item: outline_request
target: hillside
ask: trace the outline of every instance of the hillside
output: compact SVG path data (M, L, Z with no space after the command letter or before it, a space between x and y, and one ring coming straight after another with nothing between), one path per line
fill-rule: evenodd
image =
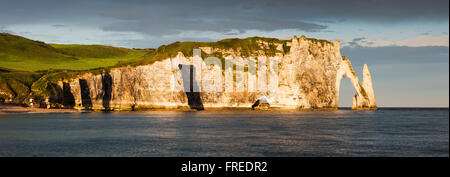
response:
M129 62L138 58L145 54L146 50L137 50L99 45L75 45L53 44L48 44L38 41L31 40L23 37L0 32L0 67L16 70L29 71L33 71L53 69L59 69L82 70L113 66L119 63Z
M12 61L29 60L39 60L44 59L48 61L68 61L76 59L71 56L63 54L62 52L49 45L39 41L30 40L23 37L9 34L5 33L0 33L0 55L1 61L9 61L14 62Z
M21 103L25 98L29 96L31 89L32 84L44 74L40 72L16 71L5 69L0 68L0 100L6 100L10 99L14 103Z
M102 58L121 57L125 56L132 50L125 48L120 48L108 46L98 45L85 45L71 44L73 45L65 44L51 44L49 45L57 49L61 52L67 55L68 55L81 58Z
M50 89L51 84L46 84L58 79L54 77L45 77L46 79L40 79L41 77L53 74L60 75L67 72L66 70L70 70L70 73L91 71L114 66L120 64L132 62L143 56L148 50L137 50L107 46L97 45L76 45L54 44L47 44L43 42L28 39L20 36L4 33L0 33L0 100L10 100L15 103L22 103L31 92L33 84L39 81L38 85L43 87L37 89Z

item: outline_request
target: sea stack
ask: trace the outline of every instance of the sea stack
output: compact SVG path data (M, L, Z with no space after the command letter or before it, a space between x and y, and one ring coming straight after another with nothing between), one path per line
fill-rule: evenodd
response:
M376 100L373 88L371 75L367 65L368 64L364 64L363 73L363 86L367 94L369 102L369 107L372 108L376 108Z

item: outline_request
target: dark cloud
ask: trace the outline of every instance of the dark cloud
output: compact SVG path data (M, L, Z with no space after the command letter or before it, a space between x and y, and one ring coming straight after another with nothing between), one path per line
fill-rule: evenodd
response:
M365 40L367 38L365 37L361 37L359 38L354 38L352 41L356 42Z
M98 12L98 14L102 16L111 17L123 20L140 20L145 19L152 18L148 12L142 9L138 9L140 10L121 11L111 10L103 10Z
M65 25L60 24L56 24L51 26L54 26L52 27L58 28L65 27Z
M352 47L359 47L362 45L360 44L367 43L365 44L369 43L373 43L371 42L367 42L366 39L368 38L364 37L358 37L360 38L356 38L352 39L352 41L345 43L348 45Z
M328 27L321 24L339 23L349 19L380 23L389 23L412 20L448 20L448 8L443 8L442 5L448 4L448 1L406 1L402 0L398 1L353 1L349 0L341 1L308 0L294 1L256 1L252 0L244 1L203 1L199 0L187 1L152 1L130 0L126 4L139 9L117 9L113 15L102 14L112 18L132 20L134 22L124 22L111 24L103 28L107 30L132 31L144 32L150 34L173 34L183 30L199 30L214 31L224 33L228 33L232 30L237 30L242 33L248 30L255 29L265 31L272 31L280 29L295 29L309 32L322 31ZM130 18L130 14L134 14L133 10L143 12L142 7L148 7L145 15L136 16L136 18ZM142 20L142 16L147 16L148 18ZM122 2L116 1L119 5Z
M336 21L341 22L347 19L355 19L385 22L390 21L395 22L405 20L433 19L440 20L448 20L448 6L449 2L446 0L393 0L389 1L371 0L362 1L360 0L341 0L339 1L331 0L251 0L243 1L239 0L217 1L194 0L188 1L174 1L158 0L154 1L134 0L124 2L117 0L117 4L125 4L138 7L151 7L158 12L172 16L187 17L197 16L226 17L238 14L245 16L252 16L293 19L297 18L304 19L317 19L317 21Z
M148 1L144 0L99 0L95 1L87 0L68 1L60 0L43 0L39 1L25 0L0 0L0 24L34 23L44 21L49 21L55 23L62 23L66 22L78 24L88 24L96 27L101 26L104 30L125 31L136 31L154 35L175 34L183 30L192 30L213 31L226 34L236 30L241 33L250 30L272 31L282 29L295 29L308 32L323 31L327 30L327 24L338 23L348 20L356 20L372 23L394 23L404 21L448 21L448 0L399 0L391 1L369 0L365 1L355 0L343 0L339 1L331 0L251 0L244 1L238 0L217 1L195 0L188 1L182 0L175 1L159 0Z
M236 30L242 33L248 30L273 31L281 29L296 29L309 32L315 32L326 28L326 26L312 23L308 23L300 21L293 21L274 19L267 18L245 17L230 19L189 19L172 17L172 18L156 16L151 16L153 17L144 20L117 22L104 26L103 29L109 31L133 31L140 32L152 35L157 35L176 34L182 31L188 30L207 31L212 31L227 34L231 33Z
M332 20L320 20L317 22L324 23L328 23L333 24L338 23L336 21Z
M251 0L243 1L239 0L217 1L194 0L186 1L181 0L177 1L156 0L152 1L140 0L133 0L125 1L115 0L119 4L126 4L127 6L142 7L153 7L160 13L164 11L164 14L183 17L208 15L206 16L225 17L231 15L241 14L246 16L277 17L294 18L315 19L331 18L325 20L330 21L332 19L340 21L347 18L354 19L389 21L410 20L417 20L420 18L448 20L448 6L449 2L446 0L392 0L388 1L376 0L341 0L339 1L331 0Z

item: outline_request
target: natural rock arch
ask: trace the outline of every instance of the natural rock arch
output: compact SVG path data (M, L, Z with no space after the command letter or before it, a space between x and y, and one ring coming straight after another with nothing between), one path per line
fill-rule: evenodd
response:
M338 107L339 96L340 90L340 86L342 78L349 78L355 91L355 95L353 98L353 102L352 109L377 109L376 102L373 89L371 76L367 64L364 65L363 74L363 84L360 84L358 77L354 71L352 66L349 60L343 55L343 63L342 68L338 71L336 81L336 107Z

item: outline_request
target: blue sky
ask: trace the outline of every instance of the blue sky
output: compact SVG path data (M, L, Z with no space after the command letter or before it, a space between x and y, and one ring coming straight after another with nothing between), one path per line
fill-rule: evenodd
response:
M348 0L336 1L328 0L272 1L258 0L236 1L203 1L199 0L185 1L152 1L136 0L124 1L114 0L78 1L44 0L40 1L20 0L0 0L0 32L7 32L50 43L83 44L100 44L126 47L151 48L177 41L215 41L226 38L259 36L289 39L294 35L342 41L341 52L351 60L358 74L361 74L364 62L368 65L373 77L378 106L398 106L427 107L441 106L449 107L449 21L448 0L394 0L390 1L378 0ZM343 80L340 106L350 106L353 92L348 80Z

